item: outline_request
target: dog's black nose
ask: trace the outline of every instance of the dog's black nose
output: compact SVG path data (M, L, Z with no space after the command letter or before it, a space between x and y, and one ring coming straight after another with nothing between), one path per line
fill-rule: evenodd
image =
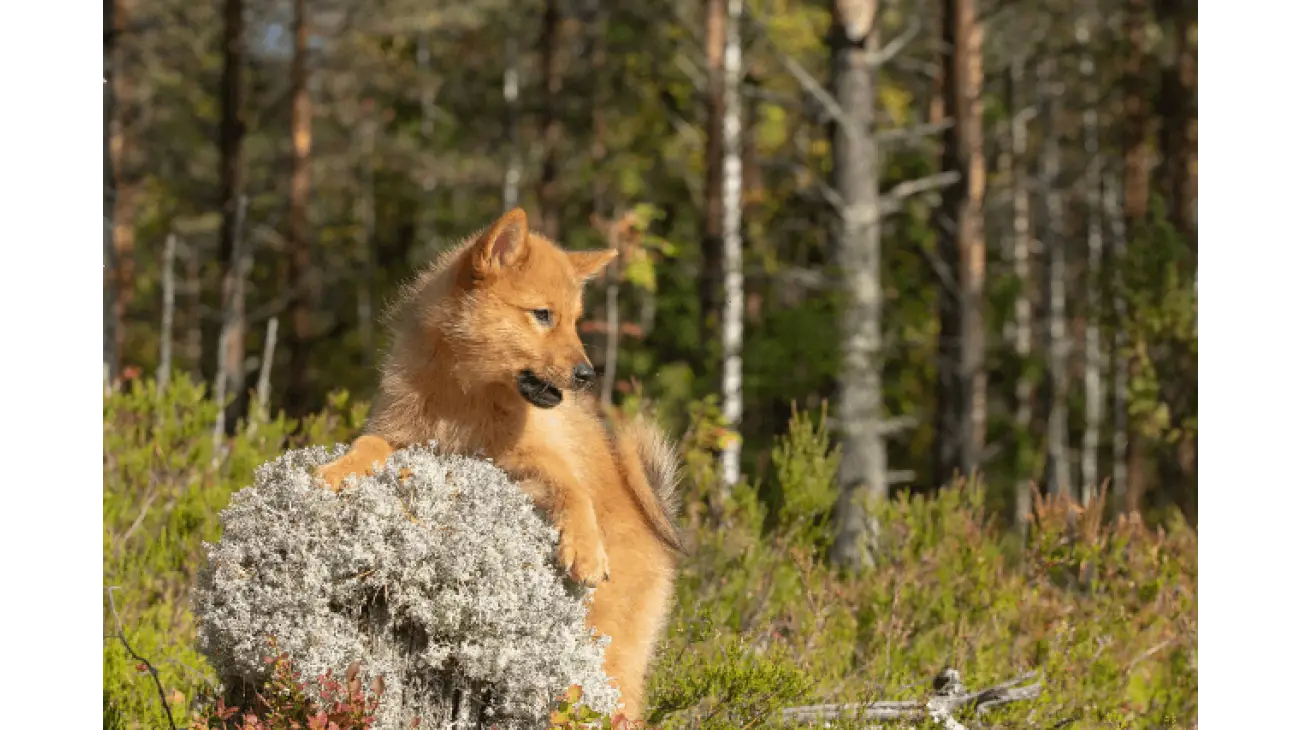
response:
M574 381L579 385L585 385L591 382L595 376L595 372L591 365L584 362L574 367L573 372Z

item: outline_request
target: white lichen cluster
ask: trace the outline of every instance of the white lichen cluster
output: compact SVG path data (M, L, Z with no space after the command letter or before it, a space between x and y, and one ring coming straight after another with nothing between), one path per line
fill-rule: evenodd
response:
M379 474L357 480L337 494L313 481L310 470L342 454L317 447L289 452L257 469L254 484L237 493L222 513L223 535L216 545L207 544L208 559L194 596L201 648L228 685L256 686L267 674L268 638L273 637L307 679L331 669L338 677L357 659L367 686L379 674L385 686L378 728L407 728L418 715L421 728L536 727L544 723L550 703L573 684L584 688L583 703L602 713L613 711L619 698L601 669L606 637L595 637L585 624L585 591L562 578L553 558L557 533L502 470L482 459L437 454L431 446L399 450Z

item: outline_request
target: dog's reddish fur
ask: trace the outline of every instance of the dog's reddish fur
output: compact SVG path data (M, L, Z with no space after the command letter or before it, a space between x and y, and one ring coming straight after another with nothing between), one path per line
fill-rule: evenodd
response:
M620 689L626 717L639 720L644 708L644 674L671 603L676 551L681 547L671 518L677 466L676 455L658 430L641 420L607 428L591 396L573 385L574 366L588 363L575 326L582 312L582 284L602 270L616 255L616 251L566 252L545 238L529 232L525 213L517 208L431 266L403 294L393 311L394 341L384 363L379 391L364 433L342 458L321 468L317 474L336 489L347 475L367 472L399 447L436 440L441 450L492 457L548 513L561 534L557 558L575 580L595 587L589 614L589 625L612 638L606 654L606 671ZM551 408L537 407L524 398L515 377L529 370L562 392L562 402ZM543 308L551 312L549 327L532 313Z

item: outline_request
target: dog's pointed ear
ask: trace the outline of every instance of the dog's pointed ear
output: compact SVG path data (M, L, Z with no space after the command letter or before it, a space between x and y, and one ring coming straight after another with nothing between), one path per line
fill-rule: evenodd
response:
M518 263L527 252L529 240L527 217L523 209L515 208L506 213L481 235L471 251L471 259L474 271L479 276L486 276L497 273Z
M619 255L616 249L605 249L592 251L574 251L568 252L569 259L575 270L578 280L585 282L599 273Z

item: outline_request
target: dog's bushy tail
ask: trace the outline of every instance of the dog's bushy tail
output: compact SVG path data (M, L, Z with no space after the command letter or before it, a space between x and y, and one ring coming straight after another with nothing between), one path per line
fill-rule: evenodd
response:
M675 551L685 552L675 521L679 507L680 458L676 447L657 426L641 416L636 416L620 423L614 427L616 450L621 469L635 498L658 537Z

